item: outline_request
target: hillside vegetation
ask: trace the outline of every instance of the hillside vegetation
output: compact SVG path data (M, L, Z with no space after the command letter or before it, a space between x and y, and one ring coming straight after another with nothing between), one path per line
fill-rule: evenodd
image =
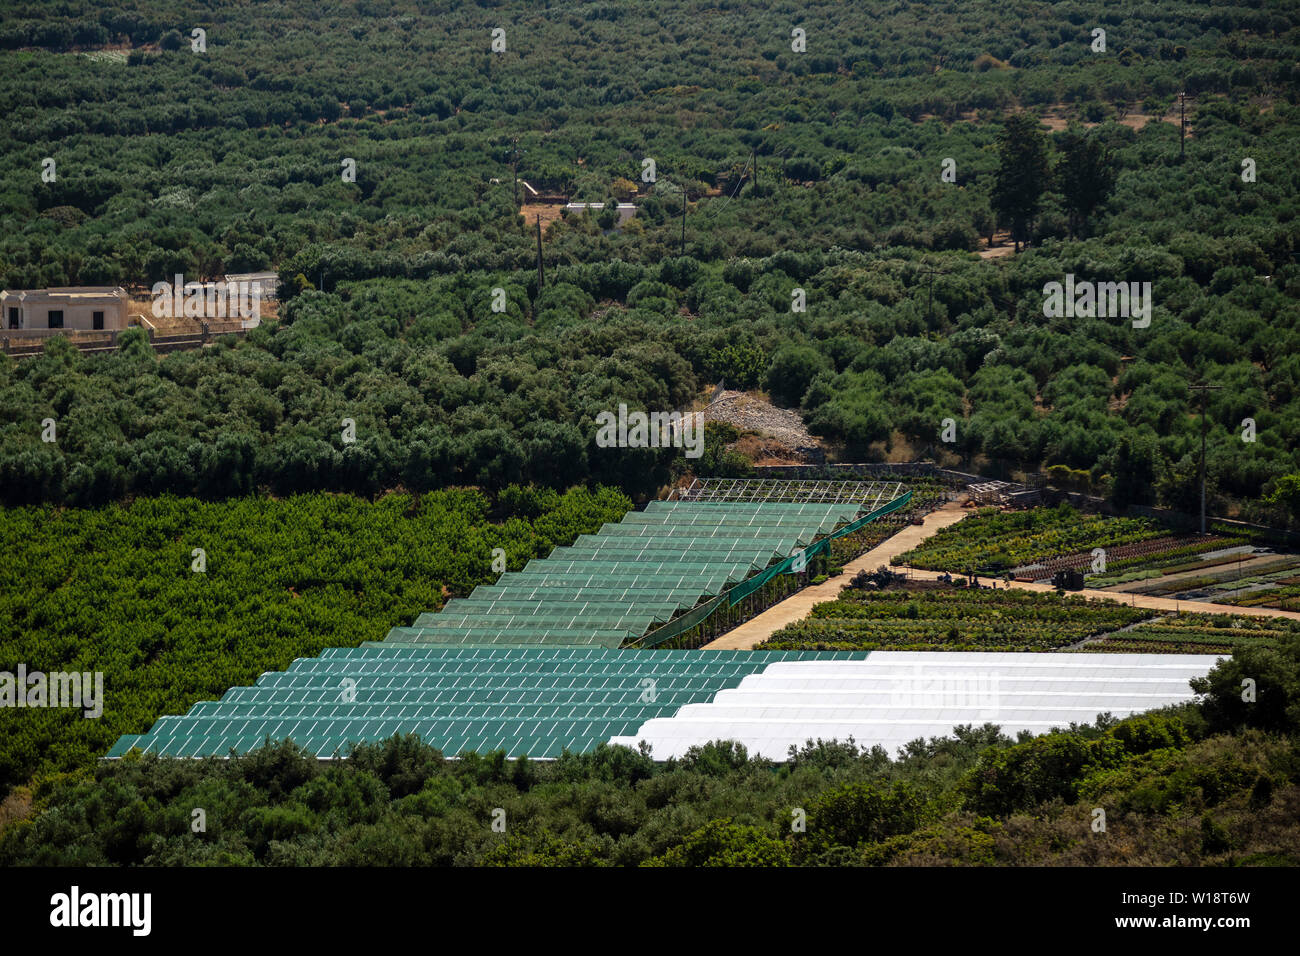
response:
M1013 743L990 726L959 728L951 737L915 741L896 756L837 742L810 742L781 765L750 757L737 745L715 743L693 749L684 759L660 763L627 748L609 747L543 764L469 753L454 761L411 738L360 747L346 760L326 765L286 744L228 760L161 761L151 756L114 762L24 793L43 814L0 830L0 865L583 865L756 866L815 865L1300 865L1300 637L1292 634L1274 649L1244 649L1195 685L1205 702L1119 721L1101 717L1095 723ZM1240 701L1241 676L1255 675L1260 695L1252 705ZM204 810L205 830L194 831L195 808Z
M1075 485L1129 502L1194 508L1199 430L1185 385L1199 377L1224 385L1208 402L1211 505L1281 522L1292 512L1260 502L1300 467L1300 372L1295 163L1297 10L1294 4L1038 5L816 2L797 11L741 4L458 5L435 13L405 0L234 6L146 0L124 13L73 0L53 15L45 4L14 4L0 35L11 134L0 145L0 213L15 226L0 236L0 276L7 287L157 281L271 267L282 276L282 321L233 346L157 359L138 338L113 357L78 361L56 344L47 358L0 366L0 489L6 499L98 503L133 493L238 494L250 488L352 490L599 480L643 496L665 476L664 454L594 447L595 413L616 407L683 408L708 384L765 389L847 459L881 458L893 444L992 470L1055 467ZM511 170L526 181L588 201L636 193L637 215L621 229L581 215L555 223L544 236L545 289L537 289L533 227L515 202ZM1152 283L1150 327L1121 318L1044 317L1043 285L1075 274L1085 280ZM1000 226L1029 244L1021 255L986 262L971 253ZM1031 210L1009 200L1005 183L1024 163L1041 192ZM1180 89L1192 95L1185 161L1167 113ZM60 423L57 443L40 441L45 417ZM357 443L343 447L342 419L356 421ZM687 193L687 242L679 247L682 190ZM1107 30L1106 52L1091 51L1095 26ZM191 51L193 28L206 29L206 52ZM56 161L57 179L40 181L43 159ZM125 59L82 55L124 45ZM505 52L489 51L495 28L505 30ZM342 179L343 160L356 160L356 182ZM1024 116L1051 116L1050 134Z

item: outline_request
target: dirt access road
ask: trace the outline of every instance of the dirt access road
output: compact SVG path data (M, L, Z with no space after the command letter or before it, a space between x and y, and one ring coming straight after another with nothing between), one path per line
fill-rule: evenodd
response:
M1260 568L1294 556L1290 554L1281 554L1271 553L1245 557L1242 561L1221 564L1213 567L1175 573L1156 578L1148 578L1114 586L1111 590L1118 592L1138 591L1143 586L1151 586L1157 584L1193 580L1219 573L1239 572L1239 577L1248 578Z
M835 600L851 578L860 570L873 571L881 565L889 565L893 557L909 550L941 529L961 520L969 511L955 502L950 502L926 515L921 525L908 525L884 542L844 566L844 573L819 585L810 586L787 598L702 648L706 650L750 649L787 624L804 619L815 604Z
M1078 591L1065 592L1095 599L1109 599L1136 607L1169 612L1189 612L1213 614L1230 614L1235 616L1273 618L1300 620L1300 612L1283 611L1269 608L1241 607L1213 604L1208 602L1181 600L1105 590L1086 588ZM1048 583L1013 582L1010 587L1041 592L1050 592L1055 589ZM910 569L907 574L913 579L934 580L941 576L940 572Z

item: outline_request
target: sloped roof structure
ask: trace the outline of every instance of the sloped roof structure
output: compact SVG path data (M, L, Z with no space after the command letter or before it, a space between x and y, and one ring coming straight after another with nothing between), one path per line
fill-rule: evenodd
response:
M686 651L642 651L590 648L432 646L413 648L380 647L326 649L318 658L296 660L286 671L264 674L253 686L232 688L218 701L197 703L186 715L160 718L146 734L122 736L107 756L120 757L133 748L172 757L226 756L255 749L269 740L289 738L322 758L346 755L355 742L384 740L396 734L415 734L450 756L465 751L505 750L510 757L555 758L565 750L585 752L615 736L632 734L644 721L676 712L682 705L711 700L714 694L775 662L828 657L816 652L739 652L722 654ZM866 656L847 652L831 656L842 660Z
M682 755L691 746L718 739L737 740L755 755L784 760L790 746L810 741L853 738L861 747L881 746L892 754L914 739L949 735L955 726L996 724L1010 737L1022 731L1038 734L1074 723L1092 723L1102 712L1121 717L1191 700L1190 679L1207 674L1219 658L1211 655L1137 654L929 652L873 652L863 659L778 662L744 678L735 689L721 689L710 701L685 704L673 715L650 718L633 734L614 738L611 743L635 746L646 741L658 760Z

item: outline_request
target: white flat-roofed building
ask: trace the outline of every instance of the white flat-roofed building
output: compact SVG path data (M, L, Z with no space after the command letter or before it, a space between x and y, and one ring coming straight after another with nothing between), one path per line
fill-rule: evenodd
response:
M588 210L594 214L603 210L607 204L603 202L592 202L588 203L578 202L570 202L564 207L568 212L580 214ZM637 208L636 204L621 202L616 204L618 216L618 225L622 225L635 216Z
M5 336L49 334L60 330L91 331L123 331L128 325L129 294L121 287L64 287L39 290L5 290L0 296L0 322Z
M277 272L265 271L237 274L227 274L223 277L227 283L242 282L251 284L258 283L261 300L266 301L278 299L279 278Z

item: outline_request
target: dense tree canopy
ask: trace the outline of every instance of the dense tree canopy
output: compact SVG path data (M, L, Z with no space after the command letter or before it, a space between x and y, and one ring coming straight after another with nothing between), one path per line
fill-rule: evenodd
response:
M641 497L670 477L672 455L594 447L593 415L618 404L660 410L688 407L705 384L766 388L848 458L929 455L1001 473L1055 467L1089 475L1079 487L1129 501L1182 505L1197 441L1185 384L1199 378L1227 385L1210 402L1209 469L1219 501L1280 521L1256 501L1299 467L1295 167L1292 163L1297 21L1286 10L1190 2L1121 10L1085 3L1062 8L815 3L801 12L809 50L792 51L784 13L732 5L453 8L436 14L404 0L249 7L143 0L126 13L82 2L16 5L0 34L11 134L0 145L0 276L8 287L157 280L270 267L282 276L282 323L241 343L157 360L134 334L112 358L82 359L56 342L44 358L0 365L0 484L5 500L89 503L160 491L208 495L478 484L612 482ZM1044 317L1042 287L1069 274L1094 282L1152 282L1152 325L1138 330L1119 317ZM591 216L564 217L545 229L546 288L537 289L534 234L515 203L509 172L543 189L597 202L636 194L637 216L618 229ZM970 255L1001 224L1032 247L1013 260ZM1193 94L1186 160L1179 162L1178 127L1163 120L1179 89ZM1105 23L1112 51L1090 50L1091 23ZM493 27L507 30L507 51L488 52ZM42 419L58 421L59 441L40 442ZM685 256L679 251L682 190L687 199ZM357 442L342 443L342 419L356 421ZM206 52L191 49L192 28L206 30ZM356 160L355 183L339 175L343 159Z

